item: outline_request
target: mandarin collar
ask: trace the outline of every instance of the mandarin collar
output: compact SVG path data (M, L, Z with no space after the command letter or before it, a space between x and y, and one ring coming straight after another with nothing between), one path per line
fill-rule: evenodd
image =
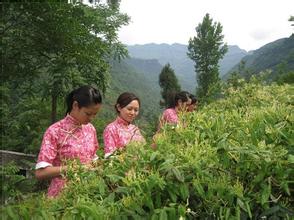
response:
M116 118L117 123L125 126L129 126L131 124L119 116L117 116L117 120Z
M82 124L76 119L69 114L67 114L66 119L67 121L73 125L78 126L82 126Z

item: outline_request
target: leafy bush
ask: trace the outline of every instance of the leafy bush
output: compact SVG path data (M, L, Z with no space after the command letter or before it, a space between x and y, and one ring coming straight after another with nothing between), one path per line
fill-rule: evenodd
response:
M293 217L294 162L293 147L293 96L291 92L294 88L289 85L280 86L276 85L266 86L252 83L246 84L241 88L229 88L225 93L226 98L205 106L197 112L181 116L181 123L176 128L168 126L157 137L155 150L148 145L142 146L134 144L128 146L125 151L118 152L108 159L99 159L92 170L87 170L75 162L69 164L70 169L67 173L68 182L62 194L56 199L46 199L45 195L33 196L25 201L8 206L2 207L3 219L15 218L30 219L44 218L49 219L289 219Z
M24 194L30 192L31 192L35 189L36 181L37 180L32 179L28 179L24 176L20 174L20 170L15 163L12 162L5 165L1 166L0 172L1 184L1 204L4 204L13 203L18 200L23 198Z

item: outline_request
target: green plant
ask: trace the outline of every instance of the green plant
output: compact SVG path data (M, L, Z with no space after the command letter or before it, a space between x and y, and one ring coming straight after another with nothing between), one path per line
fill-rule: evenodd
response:
M13 203L19 200L24 197L24 193L32 192L36 183L36 181L32 179L28 179L24 176L20 174L20 170L14 162L12 162L5 165L1 166L0 174L1 182L1 204Z
M43 195L33 196L25 201L2 207L3 218L8 219L13 217L27 219L37 218L60 219L211 219L293 219L294 160L293 151L293 116L292 112L293 98L291 85L263 85L251 82L237 88L229 88L224 93L225 98L204 106L198 112L180 115L181 123L176 127L166 126L157 137L156 142L157 149L153 149L148 145L132 144L127 146L125 150L116 152L113 156L107 159L100 158L93 166L92 170L86 169L77 162L69 164L70 169L67 175L67 184L62 194L57 198L53 200L46 199Z

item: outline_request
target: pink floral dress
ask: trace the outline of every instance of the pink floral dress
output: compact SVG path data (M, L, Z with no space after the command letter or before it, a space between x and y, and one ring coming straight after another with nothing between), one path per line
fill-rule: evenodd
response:
M165 110L164 111L162 117L162 123L177 124L178 122L178 116L176 111L175 108L169 108Z
M50 166L59 166L65 161L71 159L79 159L82 164L88 163L92 160L97 159L96 152L98 148L98 143L95 129L93 125L89 123L86 125L82 125L77 122L74 118L69 115L68 114L65 118L55 123L48 128L44 134L40 152L38 156L38 160L36 165L36 169L44 168ZM48 192L48 197L56 197L60 192L64 186L66 180L59 176L53 178L49 187Z
M124 148L129 142L134 141L141 142L145 142L145 140L140 131L138 127L132 124L130 124L118 116L115 121L114 121L108 125L107 126L104 131L103 135L104 141L104 147L105 157L107 157L111 155L114 151L120 148Z

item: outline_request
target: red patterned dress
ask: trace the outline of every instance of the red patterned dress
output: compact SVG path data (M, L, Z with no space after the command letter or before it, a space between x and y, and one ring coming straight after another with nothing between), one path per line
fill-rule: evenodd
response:
M97 159L96 152L99 146L97 140L96 131L93 125L89 123L85 125L78 124L80 123L68 114L65 118L55 123L48 128L44 134L40 152L39 153L38 160L36 165L36 169L44 168L50 166L58 166L62 165L64 161L72 159L79 159L82 164L85 164L93 160ZM48 197L54 197L58 195L64 186L66 180L59 176L53 178L49 187L48 192Z
M169 108L165 110L164 111L162 117L162 123L175 124L179 123L178 122L178 116L176 111L175 108Z
M140 131L138 127L134 125L129 123L118 116L115 121L114 121L108 125L107 126L104 131L103 135L104 141L104 147L105 157L107 157L111 155L114 151L120 148L124 148L126 145L132 141L141 142L145 143L145 140Z

